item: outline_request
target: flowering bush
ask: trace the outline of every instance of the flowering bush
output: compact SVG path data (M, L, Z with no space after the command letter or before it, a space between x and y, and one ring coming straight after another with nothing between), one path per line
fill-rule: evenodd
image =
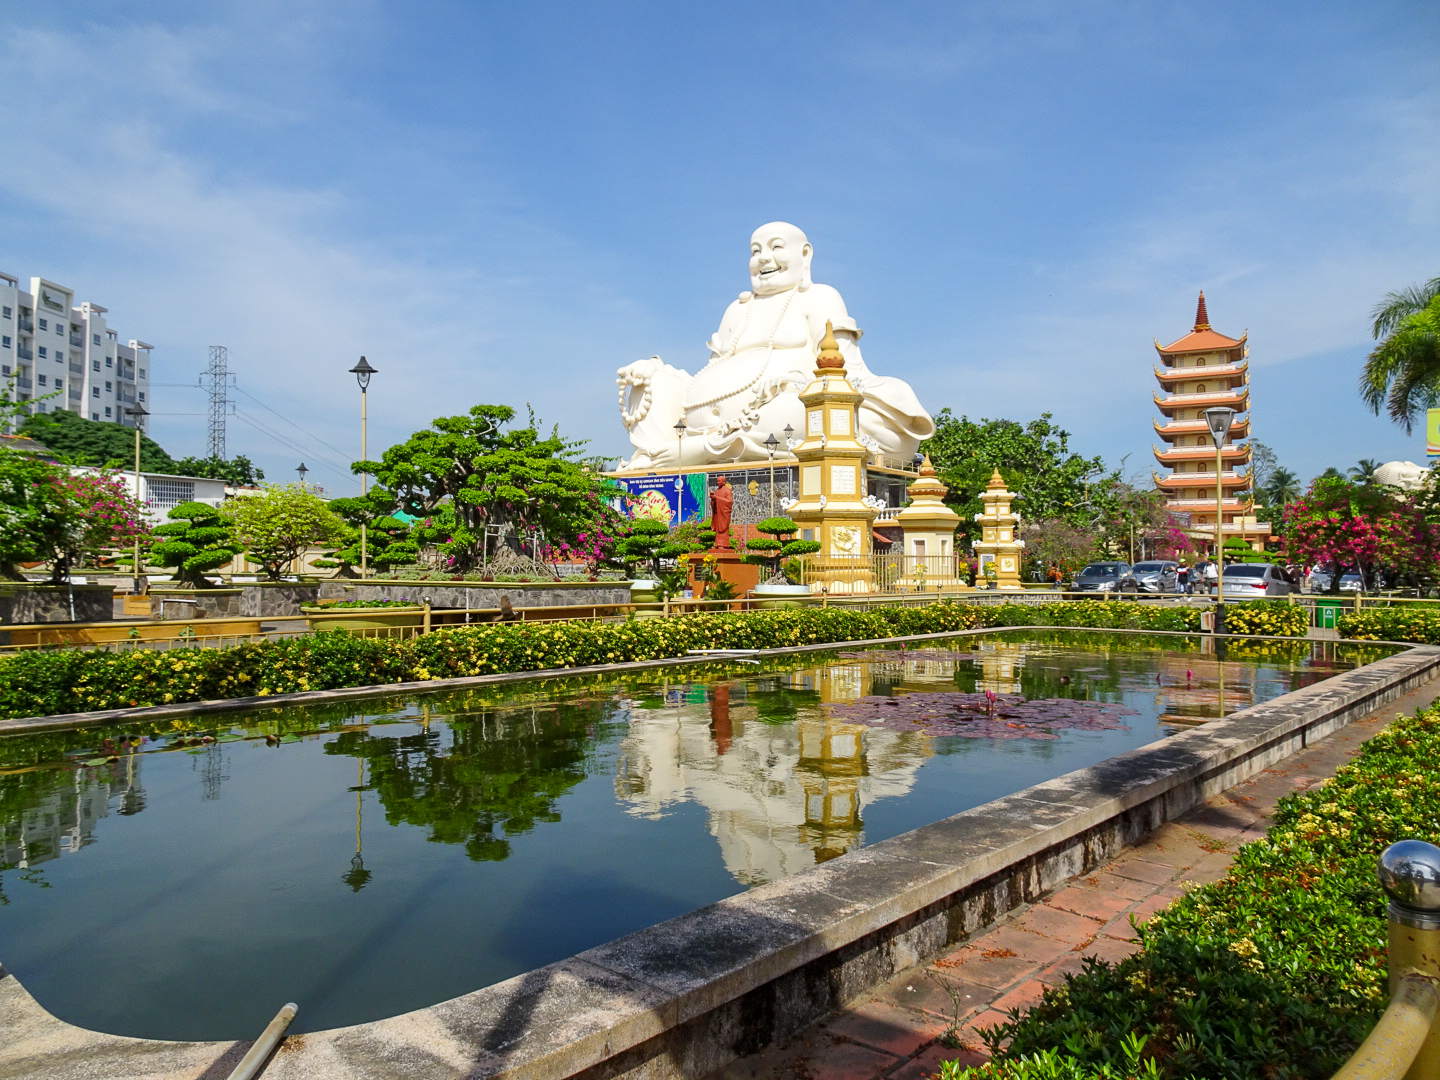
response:
M1290 604L1283 600L1256 600L1235 604L1227 604L1225 611L1225 632L1232 634L1267 636L1306 637L1309 629L1309 613L1307 608Z
M1321 1080L1334 1074L1374 1024L1386 1002L1386 903L1375 877L1376 858L1391 842L1412 837L1433 837L1440 810L1440 710L1433 708L1397 721L1365 744L1358 759L1324 785L1282 800L1267 837L1243 847L1227 877L1178 899L1142 928L1142 951L1116 964L1087 959L1082 973L1047 991L1039 1004L985 1034L996 1061L975 1070L948 1063L941 1072L944 1080L1007 1080L1143 1076L1149 1067L1162 1078L1282 1077ZM1125 1040L1144 1040L1143 1062L1126 1060Z
M1353 567L1368 580L1374 568L1383 567L1424 578L1434 576L1440 545L1440 527L1427 522L1421 508L1378 485L1353 483L1340 478L1318 478L1308 493L1285 508L1285 555L1291 561L1314 564L1335 563L1338 567L1331 590L1337 589L1340 572Z
M1407 642L1426 644L1440 644L1440 612L1428 606L1407 606L1402 607L1372 608L1340 615L1337 621L1337 629L1342 638Z

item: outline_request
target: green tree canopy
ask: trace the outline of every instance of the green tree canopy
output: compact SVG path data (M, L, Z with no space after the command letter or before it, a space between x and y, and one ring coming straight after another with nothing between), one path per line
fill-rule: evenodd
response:
M243 455L237 455L229 460L213 456L201 458L189 457L177 459L171 472L177 475L222 480L234 487L254 486L264 479L264 472Z
M329 507L326 501L303 484L294 483L283 486L267 484L260 494L239 496L226 502L221 511L232 526L234 539L245 551L248 558L262 565L269 580L278 581L305 549L312 546L329 544L340 539L345 533L344 523Z
M75 464L103 467L126 468L134 465L134 429L111 422L98 422L62 410L30 416L21 426L20 434L39 442L53 453ZM142 471L177 474L177 464L164 449L142 432L141 438L140 461Z
M344 522L345 528L334 549L326 553L326 559L313 561L315 566L339 569L342 576L354 576L354 569L361 565L360 525L366 525L365 561L368 569L383 572L399 566L414 564L419 558L418 545L413 537L411 524L394 516L397 506L395 498L387 489L377 485L360 497L331 499L329 506Z
M1372 335L1380 342L1367 359L1361 375L1359 389L1363 401L1377 416L1383 406L1391 419L1410 433L1416 420L1423 411L1440 403L1440 276L1420 285L1389 293L1373 311Z
M1023 497L1017 509L1029 520L1057 519L1080 525L1092 525L1102 507L1098 504L1103 496L1098 481L1105 468L1101 457L1086 458L1069 450L1069 433L1054 424L1050 412L1025 424L1004 419L972 421L964 416L956 418L948 407L936 417L937 432L920 447L930 455L940 477L950 490L946 500L962 517L961 531L974 537L974 516L983 509L979 497L995 469L1000 469L1010 489Z
M603 497L608 482L583 468L576 454L583 443L566 440L554 429L543 437L532 413L525 427L509 427L516 414L512 407L476 404L467 415L438 418L427 428L385 451L380 462L357 462L351 467L357 472L368 471L393 494L401 510L418 519L414 532L418 540L438 546L458 573L475 568L483 557L486 526L500 526L502 531L523 538L542 530L549 544L574 541L579 534L614 516Z
M149 550L149 562L172 569L175 581L197 587L207 587L212 584L203 574L224 565L243 550L243 546L234 539L227 519L219 510L204 503L193 501L180 504L168 512L169 522L155 529L154 534L160 539Z

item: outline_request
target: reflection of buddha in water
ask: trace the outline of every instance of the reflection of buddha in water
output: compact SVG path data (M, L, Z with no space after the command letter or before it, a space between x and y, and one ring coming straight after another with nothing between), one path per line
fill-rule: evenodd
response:
M813 378L814 362L827 320L833 324L850 383L864 396L858 419L861 441L885 455L909 457L934 431L934 423L905 381L871 374L857 344L862 333L835 288L811 281L812 247L802 231L787 223L771 223L756 230L751 239L750 272L752 288L729 305L707 346L711 358L695 376L652 357L618 371L622 413L635 453L625 468L646 469L684 465L767 460L766 438L789 427L803 433L805 411L797 395ZM684 435L677 439L675 425L684 419Z

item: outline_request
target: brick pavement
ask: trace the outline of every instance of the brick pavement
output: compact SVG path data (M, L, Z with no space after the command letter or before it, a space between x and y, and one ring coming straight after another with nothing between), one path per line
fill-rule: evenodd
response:
M930 963L912 968L854 1005L833 1014L783 1045L737 1060L709 1080L919 1080L935 1074L946 1059L975 1065L988 1059L975 1029L1003 1021L1007 1010L1035 1003L1044 988L1079 970L1086 955L1116 962L1137 949L1131 921L1142 923L1192 887L1225 875L1239 846L1264 835L1280 798L1323 781L1355 754L1358 747L1398 714L1408 714L1440 698L1440 681L1435 681L1336 733L1155 831L1147 840L1086 877L1069 882L1035 904L1020 909Z

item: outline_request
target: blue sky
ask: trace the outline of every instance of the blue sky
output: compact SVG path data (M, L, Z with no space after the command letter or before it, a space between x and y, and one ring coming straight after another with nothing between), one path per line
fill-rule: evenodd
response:
M42 5L1 2L0 271L56 279L110 309L112 326L157 345L152 372L159 384L192 384L211 343L228 345L241 392L228 443L283 481L303 457L327 489L348 491L343 464L358 453L358 392L347 370L363 352L379 370L371 397L372 450L478 401L525 405L604 455L627 450L615 403L614 369L652 353L694 371L725 304L746 286L747 237L762 221L790 219L815 243L815 278L838 287L863 329L869 366L909 380L929 409L1024 420L1050 410L1081 449L1138 472L1150 463L1153 345L1187 332L1202 287L1218 331L1251 334L1255 434L1306 479L1328 465L1423 456L1423 441L1365 413L1353 394L1373 304L1388 290L1440 275L1440 8L1432 0L1280 3L1069 2L711 5L325 0L159 3L52 0ZM203 395L182 385L156 386L153 434L175 455L204 451Z

